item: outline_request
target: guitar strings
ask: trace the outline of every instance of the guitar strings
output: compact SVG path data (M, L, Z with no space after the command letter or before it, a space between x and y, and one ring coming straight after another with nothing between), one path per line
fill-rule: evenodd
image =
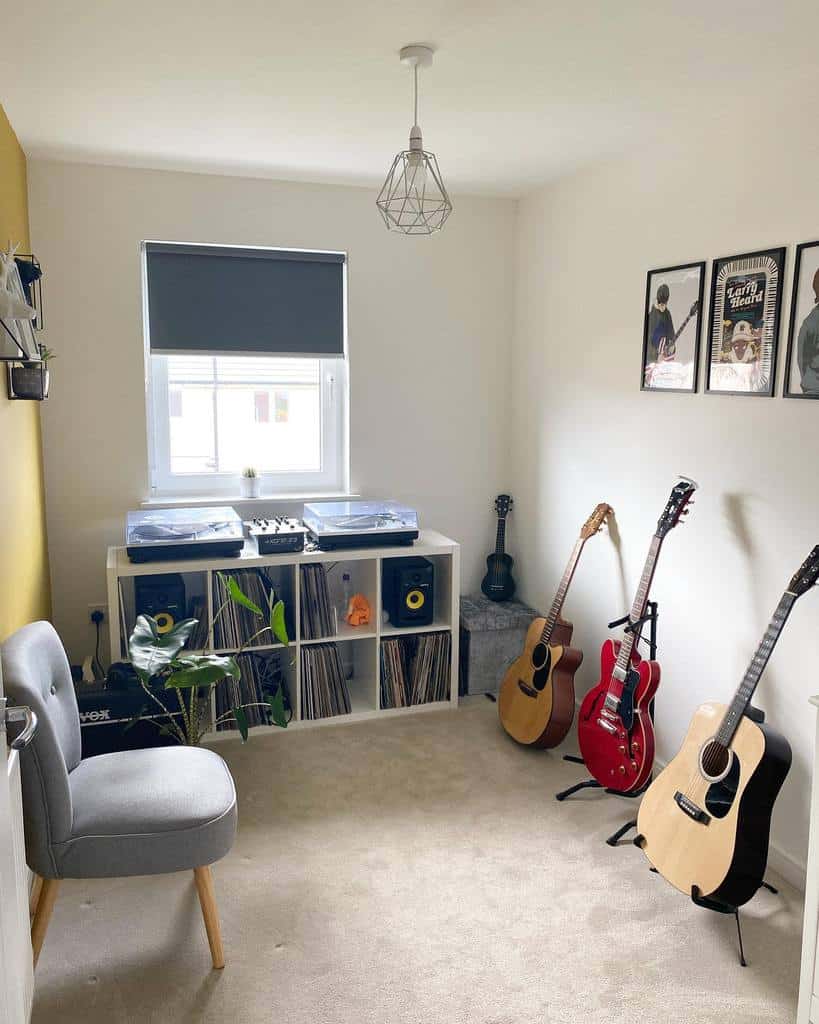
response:
M711 738L703 755L697 757L697 767L684 791L685 797L692 799L697 789L704 783L709 786L713 783L703 774L718 775L721 758L721 751L725 751L729 758L731 754L731 747L722 745L716 738Z

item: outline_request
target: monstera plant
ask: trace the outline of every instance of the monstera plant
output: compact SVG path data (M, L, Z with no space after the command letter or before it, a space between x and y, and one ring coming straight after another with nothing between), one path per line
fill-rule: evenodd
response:
M287 726L282 687L261 704L235 703L228 712L213 721L211 717L211 692L229 678L237 682L242 678L238 658L257 638L269 632L280 644L288 645L289 639L285 623L284 604L271 590L268 594L268 607L263 610L244 593L233 577L218 573L227 597L218 608L213 620L214 625L232 602L242 606L259 618L260 628L243 642L235 654L227 655L185 653L185 646L199 622L193 618L181 621L162 634L154 618L147 615L139 615L129 641L130 660L143 689L152 702L160 707L167 720L161 727L162 731L175 737L181 744L197 746L206 734L221 723L234 719L244 743L250 735L246 708L262 706L267 710L272 723L283 728ZM174 712L163 697L175 694L178 710Z

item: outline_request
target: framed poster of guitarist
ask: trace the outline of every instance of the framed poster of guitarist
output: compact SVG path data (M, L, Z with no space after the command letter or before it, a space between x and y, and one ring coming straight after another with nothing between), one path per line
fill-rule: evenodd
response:
M641 381L641 390L695 393L697 387L705 261L649 271L647 275L644 322Z

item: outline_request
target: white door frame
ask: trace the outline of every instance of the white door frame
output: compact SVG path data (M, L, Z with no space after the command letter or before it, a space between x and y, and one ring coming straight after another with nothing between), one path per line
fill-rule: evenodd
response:
M29 872L26 864L20 778L20 753L7 745L4 702L0 700L0 762L4 769L0 773L0 1020L13 1024L29 1024L33 997L33 977L32 952L29 924ZM0 698L3 694L2 675L0 671Z

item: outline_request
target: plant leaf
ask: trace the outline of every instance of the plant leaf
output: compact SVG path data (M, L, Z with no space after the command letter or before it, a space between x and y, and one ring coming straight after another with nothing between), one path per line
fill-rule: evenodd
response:
M243 743L247 742L249 735L247 715L243 707L237 706L232 709L241 737Z
M283 600L280 599L271 606L270 613L270 628L276 639L282 644L286 646L290 643L285 621L285 608Z
M169 666L192 634L197 624L197 619L187 619L179 622L168 632L160 635L155 618L150 616L139 615L129 641L129 656L134 669L142 680L146 683L156 674Z
M287 720L284 705L283 691L281 685L274 695L267 696L267 700L271 713L273 724L282 728L287 728Z
M173 689L188 688L211 685L219 682L228 675L238 681L241 677L241 670L234 656L207 655L186 657L175 664L181 665L165 681L165 689Z
M220 572L218 575L230 598L234 602L248 609L258 616L263 617L262 609L244 594L235 578Z

